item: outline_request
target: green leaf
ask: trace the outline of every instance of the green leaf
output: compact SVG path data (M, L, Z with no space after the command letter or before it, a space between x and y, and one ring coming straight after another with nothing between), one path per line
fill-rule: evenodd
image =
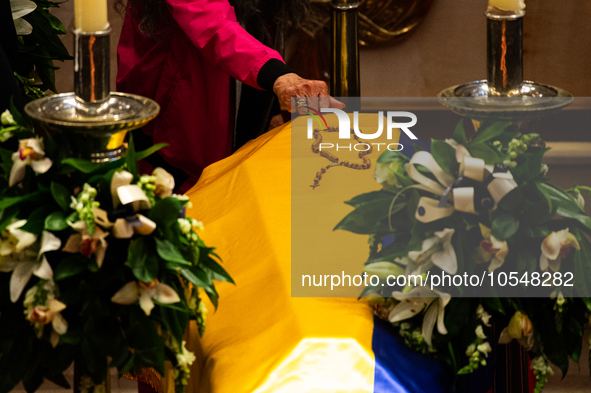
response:
M10 208L4 209L0 211L0 232L1 232L17 217L20 212L19 208L14 207Z
M32 212L27 219L27 223L23 227L19 228L30 233L37 234L41 234L44 228L44 224L45 218L47 214L47 210L48 210L46 206L41 206Z
M552 212L553 206L548 190L544 187L541 185L544 183L539 182L535 182L535 185L538 192L543 196L546 201L548 205L549 209L548 213Z
M13 197L2 198L0 201L0 210L2 210L25 202L32 203L38 200L42 200L45 196L46 192L42 191L38 191L36 192L30 193L23 196Z
M100 168L100 165L84 159L70 158L62 160L62 164L69 165L82 172L88 174Z
M162 149L169 146L167 143L159 143L161 144L156 144L143 151L137 152L135 156L137 161L144 159L149 156Z
M184 259L184 258L178 249L173 243L166 239L162 240L158 238L155 238L156 242L156 246L157 252L160 257L166 261L181 265L186 265L191 266L190 262Z
M431 142L431 153L433 157L437 163L445 172L453 175L457 173L458 168L459 164L457 163L456 156L456 152L454 148L446 142L433 139Z
M546 183L539 183L539 187L543 190L546 190L552 202L553 206L557 207L557 214L565 218L574 219L589 229L591 229L591 219L578 205L573 197L562 190L556 187Z
M169 197L162 200L157 201L156 203L149 212L149 218L156 223L159 228L165 228L170 226L174 224L178 224L178 220L180 212L181 206L181 202L177 199L173 197Z
M505 240L509 238L515 234L519 228L519 221L513 214L507 213L502 213L493 220L491 229L492 235L496 238L500 240Z
M457 143L461 145L465 145L467 144L467 140L464 128L463 121L462 119L457 125L455 129L453 134L453 138Z
M371 194L376 196L372 201L368 200L366 203L361 204L338 223L334 230L345 230L359 234L374 234L380 232L390 232L387 226L390 207L395 195L391 193L383 191L379 191ZM403 210L407 206L408 200L405 195L401 195L397 199L391 210L393 216L398 212ZM403 225L407 226L410 222L397 220L392 217L392 223L394 227Z
M204 288L211 285L211 280L207 274L201 269L197 269L194 267L187 268L181 267L180 271L183 276L194 285L201 288Z
M184 312L180 312L174 309L167 307L161 307L159 310L164 324L166 328L173 336L177 342L182 343L183 337L189 322L189 315Z
M474 157L483 159L487 165L493 165L500 162L501 160L498 152L486 144L484 143L472 143L467 147L470 154Z
M227 282L235 284L234 280L231 277L220 264L219 264L213 259L208 256L204 258L200 259L202 266L208 269L210 273L210 277L214 280Z
M65 211L70 209L71 198L71 194L66 187L56 182L52 182L50 187L52 195L54 199L61 208Z
M54 270L54 280L59 281L79 274L85 271L88 265L88 260L78 255L74 255L61 260L57 266Z
M44 225L44 229L51 231L60 231L65 229L69 227L69 226L63 212L61 211L57 211L52 213L46 217Z
M542 176L540 171L542 166L542 161L544 153L551 149L542 149L532 154L527 154L528 158L527 159L527 163L529 175L530 179L534 179Z
M149 283L156 279L159 271L158 260L152 249L145 239L142 237L135 240L131 241L128 251L128 257L125 265L131 268L134 275L138 280Z
M521 278L521 274L528 271L528 274L537 270L539 256L537 256L524 246L517 248L516 265L516 271Z
M193 284L198 287L203 288L214 306L217 310L218 302L218 295L213 284L209 275L199 266L195 266L188 268L181 268L180 270L182 275Z
M163 376L164 374L164 348L163 341L158 332L156 326L151 319L147 317L139 307L131 307L129 316L130 322L130 327L126 334L133 350L133 356L136 369L144 367L152 367Z
M385 287L381 284L385 284L385 280L380 280L380 284L379 282L378 285L374 286L370 285L366 286L361 293L358 298L358 300L371 294L378 293Z
M485 142L490 140L502 134L505 130L511 123L503 122L496 122L484 127L486 128L481 127L476 133L471 142L470 146L477 144Z

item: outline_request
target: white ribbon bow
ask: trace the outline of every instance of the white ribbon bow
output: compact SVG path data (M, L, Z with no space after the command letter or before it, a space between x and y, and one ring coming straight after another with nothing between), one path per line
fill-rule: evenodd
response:
M494 210L502 198L518 186L510 172L494 172L494 166L485 164L483 159L471 157L466 151L460 163L459 175L482 183L492 177L486 187L491 196ZM439 196L444 196L447 189L452 187L456 180L453 176L443 170L437 163L431 154L423 150L413 155L407 167L407 174L420 185L413 187L427 191ZM451 189L447 199L448 203L453 201L453 205L447 203L442 207L439 200L427 197L420 198L415 216L418 221L426 223L441 219L450 216L455 211L477 214L474 202L475 191L473 187L456 187ZM414 165L421 165L425 167L433 174L437 181L422 174Z

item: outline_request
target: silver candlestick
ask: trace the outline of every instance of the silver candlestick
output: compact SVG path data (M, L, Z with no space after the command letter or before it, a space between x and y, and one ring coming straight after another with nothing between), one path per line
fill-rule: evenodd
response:
M504 11L490 5L486 11L487 23L487 80L480 80L448 88L439 93L440 102L458 114L477 120L484 120L491 119L520 122L533 120L551 113L555 112L572 103L573 97L570 93L560 88L523 80L523 22L525 11Z
M127 132L141 127L158 115L160 108L155 101L141 96L110 91L110 36L111 28L103 31L88 33L77 30L74 34L75 53L74 64L74 93L68 93L48 96L31 102L25 106L25 112L50 133L61 132L67 134L76 150L72 153L77 156L89 159L97 163L113 161L125 156L126 150L124 143Z

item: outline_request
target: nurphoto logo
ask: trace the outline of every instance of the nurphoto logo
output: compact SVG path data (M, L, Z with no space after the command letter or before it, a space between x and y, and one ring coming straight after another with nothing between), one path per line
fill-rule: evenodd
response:
M410 139L414 140L418 139L410 128L417 124L417 116L411 112L401 111L387 111L385 117L383 111L377 112L378 120L378 129L373 133L365 133L360 130L359 125L359 111L353 111L353 128L350 123L351 123L349 115L345 111L334 108L322 108L318 111L312 108L306 106L306 114L311 116L307 122L307 139L313 139L314 130L313 123L315 119L321 129L328 129L328 124L322 113L332 113L336 115L339 123L338 130L339 138L344 140L351 139L352 131L354 132L358 139L373 140L380 138L384 131L384 118L386 118L386 137L389 141L393 139L393 130L398 129L405 133ZM359 143L352 147L357 151L362 151L369 150L370 146L368 143ZM398 143L391 143L386 146L388 150L395 151L401 151L404 147ZM319 150L335 148L334 143L320 143ZM336 150L343 149L351 150L351 145L342 146L337 143ZM377 145L378 152L380 149L380 145L386 145L386 143L372 143L372 145ZM394 121L395 118L399 119L402 118L407 120L406 122Z

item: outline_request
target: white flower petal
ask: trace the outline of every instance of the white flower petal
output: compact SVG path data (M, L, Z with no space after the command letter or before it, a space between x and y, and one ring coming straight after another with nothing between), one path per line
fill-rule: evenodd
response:
M489 264L488 271L489 273L492 272L500 267L504 264L504 258L500 258L496 256L494 256L491 261L490 266Z
M32 159L31 166L36 173L41 174L45 173L51 168L52 164L52 160L46 157L45 158L38 160L33 160Z
M150 288L150 294L153 299L161 303L168 304L176 303L180 301L180 298L174 289L165 284L159 283Z
M444 335L448 333L444 323L444 319L445 307L450 300L452 298L448 296L447 297L443 296L439 298L438 302L439 308L438 306L437 324L437 328L439 333Z
M95 250L96 261L98 268L102 267L105 256L106 251L108 244L104 239L103 237L97 244Z
M52 325L53 329L58 335L62 335L66 333L68 329L68 324L64 317L59 313L57 313L54 317L52 321Z
M12 235L18 239L17 245L16 243L15 247L14 252L19 252L29 247L35 243L37 239L37 235L29 232L18 229L12 230Z
M19 18L14 20L15 29L17 35L27 35L31 34L33 30L33 26L25 20L21 18Z
M451 275L455 275L457 271L457 259L454 248L450 243L445 243L442 251L434 253L431 258L433 262L433 264Z
M433 301L433 298L429 299L421 298L414 298L410 297L403 300L391 310L388 320L392 323L408 319L416 315L420 312L429 304Z
M551 271L552 270L553 272L557 272L560 270L561 262L561 258L560 257L554 260L549 260L549 265L548 265Z
M10 173L9 182L9 188L19 183L24 179L26 170L26 162L20 159L19 153L17 152L13 154L13 165Z
M79 232L75 234L71 235L68 239L65 246L63 247L62 251L70 253L76 253L80 252L82 245L82 240L83 242L82 236Z
M30 261L22 261L17 264L12 274L10 282L10 290L11 300L14 304L18 300L23 290L29 281L33 273L37 266L37 262L34 260Z
M438 303L435 302L429 307L424 316L423 321L422 330L422 334L426 342L430 346L432 346L432 339L433 329L437 320L438 307Z
M43 231L41 239L41 247L39 251L39 257L46 252L59 250L61 246L61 240L56 236L52 233L48 231Z
M36 268L33 273L36 276L42 279L49 280L53 278L53 273L52 269L45 256L43 256L41 262L37 264Z
M139 300L140 306L147 316L150 316L151 312L151 311L154 307L155 306L150 295L147 291L140 291L140 295Z
M10 0L11 11L13 20L24 16L32 12L36 9L37 5L33 2L29 0Z
M129 172L126 171L114 172L111 182L111 192L113 203L113 207L116 207L121 203L117 194L117 190L119 187L131 184L133 179L133 175Z
M541 251L547 258L551 260L555 260L559 255L561 247L561 243L559 234L557 232L553 232L544 239L541 245Z
M48 311L55 313L58 313L66 309L66 305L56 299L53 299L48 302Z
M60 337L60 335L54 330L52 330L50 340L50 342L53 348L54 348L58 345Z
M140 295L139 285L134 281L133 281L124 285L111 299L112 303L127 305L133 304L136 300L137 301Z
M80 220L74 223L68 222L68 225L72 228L78 232L82 232L85 228L86 230L86 224L84 221Z
M540 270L544 272L548 270L549 264L549 259L542 253L540 257Z

